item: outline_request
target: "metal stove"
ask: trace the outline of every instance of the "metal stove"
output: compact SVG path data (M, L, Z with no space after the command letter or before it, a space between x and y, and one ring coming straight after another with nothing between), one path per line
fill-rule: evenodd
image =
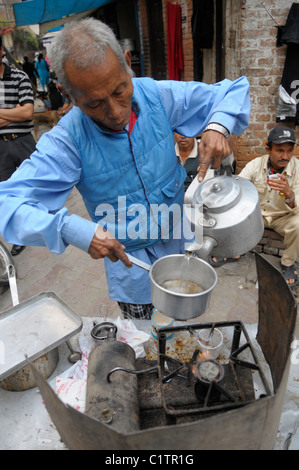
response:
M152 349L147 354L147 359L140 359L136 361L136 371L130 370L118 367L110 371L108 381L113 374L121 371L138 375L138 389L140 428L144 429L159 425L166 425L190 422L200 419L209 414L224 412L244 406L271 394L271 386L267 380L260 360L254 349L248 333L243 322L232 322L189 324L185 326L176 326L159 329L157 344L157 360L151 359ZM202 352L196 341L197 331L205 328L211 331L216 328L225 332L226 344L216 359L211 359ZM170 332L173 333L173 341L174 347L170 348L166 339ZM184 336L185 345L181 344Z
M31 364L32 371L42 394L47 409L56 428L67 447L76 450L150 450L154 449L171 450L264 450L273 448L277 434L288 378L297 312L297 304L281 273L263 257L256 254L258 282L259 319L254 337L249 335L241 322L208 323L192 324L187 323L159 330L156 351L150 351L145 359L136 359L124 349L133 349L124 343L113 341L99 352L101 370L95 370L94 378L98 377L97 385L102 393L96 392L94 396L94 410L108 404L110 399L114 399L114 410L104 423L98 415L84 414L62 403L46 381ZM225 350L212 360L200 354L196 338L197 329L216 327L224 331L224 337L228 337ZM266 362L271 381L265 376L261 356ZM173 343L165 337L170 328L173 332ZM131 424L125 429L121 429L123 420ZM121 417L122 413L126 413L127 419Z

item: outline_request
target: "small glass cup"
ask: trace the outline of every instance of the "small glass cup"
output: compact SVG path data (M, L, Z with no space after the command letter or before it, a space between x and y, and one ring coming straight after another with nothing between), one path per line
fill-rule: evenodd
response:
M199 331L198 336L198 342L202 351L202 352L206 359L215 359L219 356L222 344L223 344L223 335L220 330L216 329L216 328L212 330L208 328L209 329L203 329Z
M102 321L106 322L108 315L108 305L101 305L99 309L99 315L101 319L103 319Z
M157 333L160 327L161 328L168 327L172 325L174 321L174 318L171 318L163 314L156 309L155 309L151 317L152 329L151 334L153 338L157 339ZM166 335L166 339L170 339L173 335L173 332L167 332Z

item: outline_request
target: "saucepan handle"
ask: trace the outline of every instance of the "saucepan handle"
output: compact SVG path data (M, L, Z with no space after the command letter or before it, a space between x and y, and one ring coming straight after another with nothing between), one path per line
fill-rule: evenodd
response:
M133 264L140 267L141 268L147 271L150 271L151 267L152 266L136 258L128 253L126 253L129 259L132 263Z

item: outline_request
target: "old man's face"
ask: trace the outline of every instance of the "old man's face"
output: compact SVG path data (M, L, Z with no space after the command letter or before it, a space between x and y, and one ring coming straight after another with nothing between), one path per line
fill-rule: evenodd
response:
M120 63L117 57L113 51L108 48L105 60L102 65L92 66L87 71L79 69L71 62L66 63L65 69L68 80L72 88L72 95L76 104L85 114L96 122L101 126L113 131L119 131L123 129L129 121L131 110L131 100L133 92L133 85L129 74ZM125 54L126 61L130 66L130 57Z

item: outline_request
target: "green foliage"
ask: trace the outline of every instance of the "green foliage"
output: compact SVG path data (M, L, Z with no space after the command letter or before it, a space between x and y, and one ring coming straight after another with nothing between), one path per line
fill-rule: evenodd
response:
M15 49L19 51L24 50L38 50L40 47L40 43L37 37L32 33L26 30L17 28L13 31L12 36L14 47Z
M1 36L3 34L11 33L12 32L15 25L16 24L8 20L2 19L0 19L0 32Z

